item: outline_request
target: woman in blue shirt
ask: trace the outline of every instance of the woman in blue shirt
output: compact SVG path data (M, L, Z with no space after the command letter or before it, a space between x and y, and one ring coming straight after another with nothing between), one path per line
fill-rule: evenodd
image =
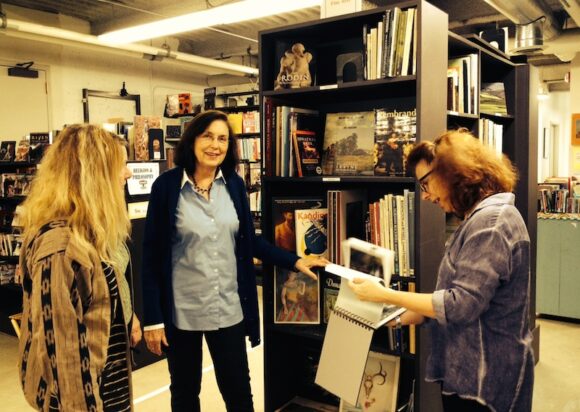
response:
M253 411L253 406L245 341L245 336L249 336L252 346L260 344L260 329L253 257L317 278L310 268L325 265L327 260L319 258L305 259L275 247L255 235L244 182L236 173L238 162L238 147L225 113L213 110L202 113L195 117L182 136L175 153L175 168L163 173L153 184L148 208L143 248L143 289L145 306L144 335L149 350L156 354L166 352L171 379L171 403L173 411L199 411L202 368L202 335L206 339L212 358L218 384L228 411Z
M513 191L517 177L516 170L505 156L499 156L464 129L444 133L433 142L423 142L416 146L408 156L408 170L413 170L419 182L423 199L433 202L446 212L459 216L463 221L447 242L444 256L439 268L436 289L433 293L411 293L391 290L363 280L352 280L351 286L360 299L374 301L382 301L409 308L395 323L402 324L426 324L431 333L431 351L426 370L426 380L441 384L444 411L459 411L530 412L532 400L534 356L532 349L532 336L529 327L530 281L530 240L524 221L514 205Z

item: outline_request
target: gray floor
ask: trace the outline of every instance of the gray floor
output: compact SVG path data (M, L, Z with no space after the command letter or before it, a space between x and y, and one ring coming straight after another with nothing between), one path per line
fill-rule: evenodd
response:
M549 320L537 320L541 327L540 363L536 366L536 377L533 412L580 412L580 325ZM137 412L148 412L169 411L169 394L168 390L169 378L165 360L136 371L133 376L134 392ZM30 410L23 397L20 389L16 367L17 342L16 338L0 333L0 410L7 412L17 412ZM203 411L224 411L225 408L218 390L207 348L204 352L204 370L201 401ZM249 350L249 359L256 412L263 411L263 380L262 345Z

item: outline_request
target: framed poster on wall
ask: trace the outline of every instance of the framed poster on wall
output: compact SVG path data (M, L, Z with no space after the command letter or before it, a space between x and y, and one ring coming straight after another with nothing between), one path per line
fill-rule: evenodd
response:
M572 114L571 136L571 144L574 145L580 145L580 113L574 113L576 114Z

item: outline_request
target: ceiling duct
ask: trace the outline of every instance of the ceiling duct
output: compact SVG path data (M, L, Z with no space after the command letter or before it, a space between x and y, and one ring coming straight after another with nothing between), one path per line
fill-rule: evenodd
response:
M545 19L543 26L544 40L550 40L556 37L560 34L560 27L549 6L542 0L513 0L509 1L495 0L486 0L484 1L493 7L516 24L521 25L526 25L544 17Z

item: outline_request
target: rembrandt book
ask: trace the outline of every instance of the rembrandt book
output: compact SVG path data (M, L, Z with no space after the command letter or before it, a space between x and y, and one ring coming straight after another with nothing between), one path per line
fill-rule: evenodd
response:
M322 167L324 175L360 175L373 176L373 151L375 127L375 112L351 112L327 113L322 156Z
M400 110L378 109L374 112L376 117L374 163L374 175L404 176L407 174L405 162L407 156L416 140L416 108L409 110Z
M161 118L158 116L145 116L137 115L134 119L134 146L135 160L149 160L149 129L153 128L158 129L161 127Z

